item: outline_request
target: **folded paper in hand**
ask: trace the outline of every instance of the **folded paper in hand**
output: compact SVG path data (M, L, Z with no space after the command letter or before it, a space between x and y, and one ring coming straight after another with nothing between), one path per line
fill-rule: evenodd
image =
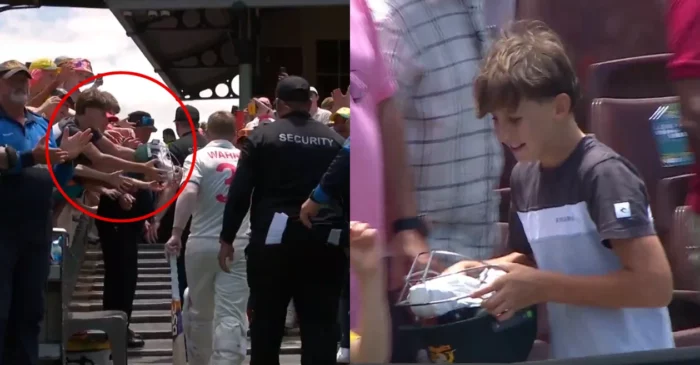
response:
M468 297L477 290L490 284L498 278L507 272L496 268L487 268L483 270L478 278L471 277L464 274L453 274L437 276L422 283L412 286L409 291L408 299L411 309L416 316L423 318L430 318L440 316L454 310L466 307L476 307L481 305L482 298L474 298ZM483 298L488 298L491 294L487 294ZM429 304L438 301L442 301L439 303Z

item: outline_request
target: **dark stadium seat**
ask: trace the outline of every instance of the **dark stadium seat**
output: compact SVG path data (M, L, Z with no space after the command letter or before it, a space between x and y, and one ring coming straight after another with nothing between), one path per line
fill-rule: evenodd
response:
M673 225L667 247L667 252L674 276L674 291L673 300L669 308L674 329L674 337L677 347L700 346L700 296L698 274L699 270L690 263L688 246L694 246L693 236L697 234L693 226L692 213L687 206L677 207L674 214Z
M647 98L673 96L674 93L666 72L666 65L670 58L670 54L658 54L626 58L591 64L589 67L587 95L591 100L599 98Z
M668 221L669 217L659 217L664 213L657 210L657 187L661 179L690 173L690 166L663 167L659 155L649 119L660 106L666 105L677 101L676 97L663 97L661 98L631 99L621 99L603 98L594 100L591 106L591 130L601 142L605 143L634 164L644 179L650 196L654 216L662 222Z
M695 174L683 174L685 175L674 176L661 179L658 184L657 189L656 209L655 224L658 230L662 232L670 232L673 222L674 213L677 207L685 205L686 196L691 178Z
M665 26L666 0L645 1L633 0L596 0L574 1L538 0L517 0L517 19L541 19L560 35L577 72L582 89L582 97L575 110L577 121L587 133L589 108L592 99L588 97L589 79L589 65L596 63L630 57L658 54L667 52ZM598 95L597 97L630 97L614 95ZM639 80L646 81L646 76Z

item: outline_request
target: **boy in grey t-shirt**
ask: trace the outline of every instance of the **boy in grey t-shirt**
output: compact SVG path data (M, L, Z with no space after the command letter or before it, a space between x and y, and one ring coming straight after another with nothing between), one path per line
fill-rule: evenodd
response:
M552 358L571 358L675 347L667 307L672 295L672 277L668 261L654 229L645 185L633 165L590 135L586 137L576 124L572 111L578 96L578 85L575 72L558 36L541 22L517 22L493 45L475 81L476 105L480 116L491 112L499 140L511 148L518 162L511 175L511 205L509 244L514 253L489 261L506 268L510 272L473 296L495 293L482 304L496 318L506 320L519 310L538 303L547 303ZM460 270L475 263L461 262L447 271Z

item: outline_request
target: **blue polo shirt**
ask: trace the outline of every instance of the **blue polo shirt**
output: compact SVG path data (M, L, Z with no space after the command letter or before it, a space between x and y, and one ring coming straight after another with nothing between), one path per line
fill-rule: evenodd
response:
M0 209L0 237L5 236L13 232L19 234L45 234L44 229L48 226L48 234L50 234L52 195L54 186L46 165L34 164L31 152L41 138L46 135L48 128L48 123L46 119L29 111L25 111L26 121L23 126L0 109L0 146L11 146L19 152L20 156L19 162L15 168L9 171L3 171L0 175L0 200L7 209ZM71 163L53 165L55 175L58 182L63 185L73 176L73 167ZM56 144L52 133L48 145L55 148Z

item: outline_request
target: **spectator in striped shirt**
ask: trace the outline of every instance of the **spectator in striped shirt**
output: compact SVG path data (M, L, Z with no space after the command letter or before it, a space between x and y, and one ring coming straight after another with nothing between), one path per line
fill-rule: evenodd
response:
M406 0L381 0L371 2L379 34L381 48L398 85L396 97L403 113L405 134L409 160L413 170L415 191L419 212L425 215L430 231L427 244L432 249L448 250L476 259L486 259L493 255L496 242L499 198L494 191L498 185L503 164L502 147L495 137L490 118L479 119L475 115L472 84L483 54L488 45L483 9L483 0L472 0L433 2Z

